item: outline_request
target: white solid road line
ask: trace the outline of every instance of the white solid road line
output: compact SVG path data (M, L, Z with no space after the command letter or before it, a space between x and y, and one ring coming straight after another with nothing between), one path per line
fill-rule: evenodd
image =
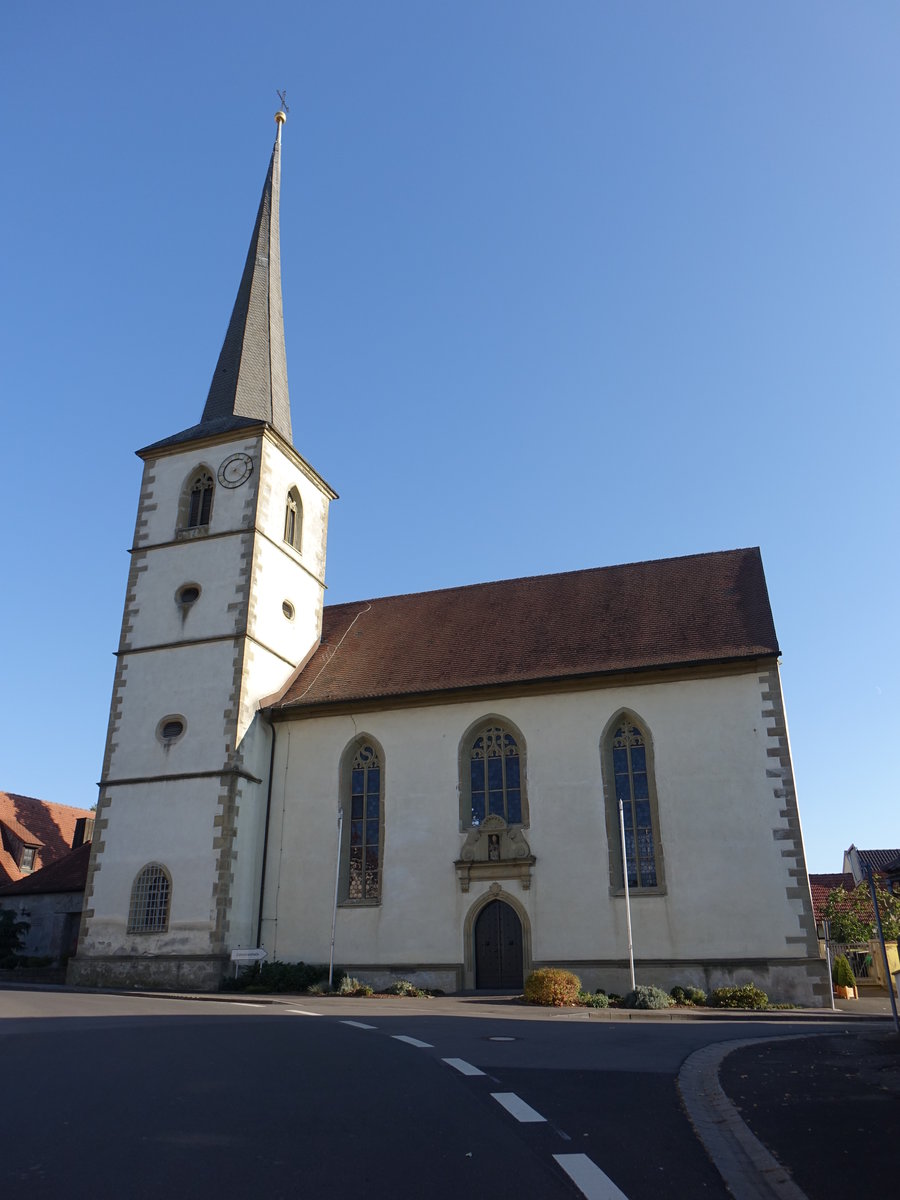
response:
M461 1073L468 1076L483 1076L485 1073L471 1064L459 1058L444 1058L442 1061L446 1063Z
M377 1028L376 1026L357 1021L351 1020L342 1020L341 1023L358 1028L369 1030L373 1030Z
M394 1040L398 1040L416 1047L423 1048L433 1048L432 1044L420 1040L406 1035L392 1035Z
M323 1015L321 1013L305 1010L289 1009L285 1009L286 1012L298 1015L317 1016Z
M492 1097L505 1108L520 1122L546 1122L545 1118L515 1094L511 1092L499 1093L491 1093Z
M552 1155L555 1160L569 1176L588 1200L627 1200L624 1194L592 1160L584 1153Z

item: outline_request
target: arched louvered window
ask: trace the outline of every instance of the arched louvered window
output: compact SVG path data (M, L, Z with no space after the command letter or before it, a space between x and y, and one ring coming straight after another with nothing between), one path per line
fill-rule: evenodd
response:
M204 526L209 524L213 496L214 484L212 476L209 472L204 470L199 472L192 481L189 489L186 528L194 528Z
M156 933L165 932L168 926L171 891L171 879L165 867L157 863L149 863L139 872L133 883L130 901L127 932L131 934L140 933Z
M302 522L302 505L297 487L292 487L288 493L286 501L284 541L298 551L301 549Z
M464 740L461 758L461 776L460 785L462 827L478 828L488 816L500 817L509 825L527 824L527 808L524 785L524 744L521 734L500 718L492 718L472 729Z
M384 755L377 743L366 735L352 742L343 756L341 775L343 821L341 891L343 901L350 903L375 903L381 900L384 823Z
M659 842L657 801L652 766L652 749L646 727L631 714L623 711L610 723L603 748L607 806L607 826L610 848L611 883L615 890L624 887L622 865L619 801L622 801L629 889L658 889L663 884L661 847Z

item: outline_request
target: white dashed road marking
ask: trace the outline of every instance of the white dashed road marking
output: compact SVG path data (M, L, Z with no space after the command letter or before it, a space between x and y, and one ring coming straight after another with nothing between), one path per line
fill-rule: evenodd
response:
M351 1026L367 1030L373 1030L377 1028L376 1026L353 1020L342 1020L341 1023Z
M298 1015L315 1016L319 1016L323 1014L319 1014L321 1013L306 1010L288 1009L287 1008L286 1012Z
M562 1154L552 1156L588 1200L627 1200L624 1194L586 1154Z
M545 1118L515 1094L511 1092L497 1092L490 1095L520 1122L546 1122Z
M446 1063L464 1075L471 1076L483 1076L485 1073L476 1067L459 1058L446 1058L441 1061Z
M394 1040L398 1040L416 1047L423 1048L433 1048L432 1044L428 1043L406 1035L392 1035Z

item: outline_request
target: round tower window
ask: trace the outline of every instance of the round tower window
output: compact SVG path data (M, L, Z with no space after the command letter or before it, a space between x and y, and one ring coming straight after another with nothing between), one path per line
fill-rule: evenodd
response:
M162 719L157 726L157 737L164 746L169 746L181 738L185 732L186 724L182 716L173 714Z
M293 620L295 613L294 607L288 600L284 600L282 606L282 610L285 617L289 620Z
M179 588L176 594L176 599L179 604L187 606L194 604L199 597L201 589L196 583L186 584Z

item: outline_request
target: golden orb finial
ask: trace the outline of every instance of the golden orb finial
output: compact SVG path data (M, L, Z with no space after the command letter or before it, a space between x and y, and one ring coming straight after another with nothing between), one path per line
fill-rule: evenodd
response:
M284 123L287 119L287 115L284 110L280 110L276 112L274 117L276 124L280 125Z

